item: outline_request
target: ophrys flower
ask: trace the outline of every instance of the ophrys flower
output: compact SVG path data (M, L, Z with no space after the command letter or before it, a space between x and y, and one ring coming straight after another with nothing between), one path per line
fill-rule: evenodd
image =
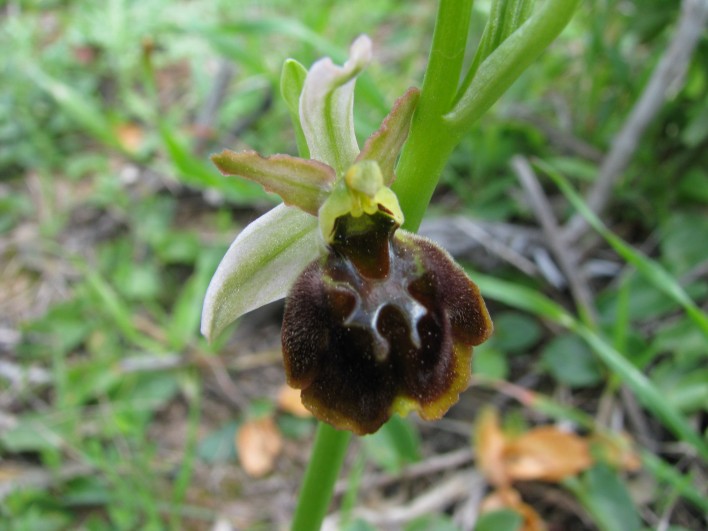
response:
M287 86L298 86L297 78L304 78L298 101L296 126L301 128L311 159L279 155L264 158L254 152L223 152L212 159L223 173L252 179L283 198L284 203L248 226L232 244L207 290L201 331L210 338L243 313L287 294L282 341L287 383L302 390L303 402L319 419L360 434L375 432L394 412L405 414L415 409L426 419L440 418L456 400L469 381L471 349L490 335L493 325L477 288L450 256L432 242L400 229L404 216L391 188L396 160L405 140L419 93L412 88L398 100L380 127L359 150L354 133L352 110L354 80L371 58L371 42L362 36L350 48L350 59L340 68L327 59L319 60L304 76L304 69L291 62ZM285 96L294 110L292 90Z

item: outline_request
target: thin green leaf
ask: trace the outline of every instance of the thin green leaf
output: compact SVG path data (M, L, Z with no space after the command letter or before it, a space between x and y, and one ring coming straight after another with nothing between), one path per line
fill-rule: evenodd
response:
M501 301L513 307L526 310L536 315L548 318L581 336L606 365L634 392L639 400L669 429L680 439L691 444L704 459L708 459L708 443L691 428L685 417L667 402L662 394L651 381L603 338L594 331L584 325L555 303L533 290L498 279L474 273L470 276L475 280L484 296Z
M213 155L211 159L223 175L236 175L253 181L259 184L266 190L278 194L287 205L295 206L315 216L331 190L335 180L335 174L333 168L315 160L298 158L283 154L277 154L264 158L254 151L235 152L230 150L224 150L219 154Z
M106 116L106 112L94 101L86 95L78 92L72 87L60 81L37 69L33 68L29 72L30 77L38 86L49 94L69 117L103 143L112 148L124 151L113 126Z
M99 300L102 308L108 316L112 319L116 326L127 339L134 344L151 351L160 351L161 347L158 343L150 339L139 331L133 322L133 312L130 307L119 295L107 281L101 276L99 272L94 270L87 265L82 263L76 264L83 270L87 286Z
M250 224L240 233L227 252L216 271L206 292L202 314L201 332L210 341L232 322L244 313L285 296L291 285L306 265L319 255L320 249L316 218L294 208L279 205Z
M535 290L496 278L483 275L476 272L468 271L468 273L480 287L485 297L489 297L503 302L514 308L525 310L535 315L549 319L558 323L567 328L573 327L574 318L559 305Z
M630 246L608 229L595 213L590 209L562 175L540 160L534 163L549 175L572 205L585 219L613 248L621 256L629 263L635 266L640 273L653 285L683 307L687 314L708 338L708 317L694 302L671 274L658 263Z
M702 495L700 489L698 488L697 481L677 471L676 467L666 462L652 453L644 450L641 454L643 466L651 472L656 477L666 482L674 488L677 492L688 500L697 508L705 514L708 514L708 498Z
M512 3L510 0L493 0L490 10L490 13L474 57L462 86L467 85L471 80L482 62L503 42L504 36L504 19L507 7Z
M461 92L453 107L445 117L445 121L461 135L480 117L537 58L557 36L567 24L572 16L580 0L547 0L531 17L507 38L482 62L472 77L468 77L462 85Z
M573 478L566 483L587 510L591 513L598 528L604 531L638 531L641 526L634 504L624 484L615 471L603 464L598 464L584 474L580 480Z
M512 2L511 2L508 8L503 28L503 39L507 38L523 24L530 16L533 10L535 1L533 0L517 0Z
M384 119L379 129L368 138L361 152L356 160L373 160L377 162L384 178L384 184L389 187L395 178L394 168L402 147L407 138L410 127L412 117L418 101L420 91L415 88L409 88L405 94L396 100L390 112Z
M254 201L266 199L266 195L261 188L247 181L232 179L225 179L209 164L202 159L193 155L180 139L165 124L161 124L159 130L160 134L168 155L181 181L186 184L199 188L211 188L217 190L231 201L237 204L247 204L252 205Z

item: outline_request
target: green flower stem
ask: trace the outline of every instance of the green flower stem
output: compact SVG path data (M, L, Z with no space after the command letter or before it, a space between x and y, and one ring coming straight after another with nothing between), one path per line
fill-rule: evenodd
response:
M333 494L335 483L344 460L351 435L350 432L337 430L325 423L319 422L311 457L303 481L291 529L295 531L315 531L319 530L328 508Z
M412 152L411 144L421 147L434 156L423 157L421 161L431 165L416 174L406 169L403 185L394 187L406 217L405 228L415 231L419 225L437 183L437 178L455 144L445 137L444 125L441 120L442 113L450 106L458 85L468 31L469 18L471 13L471 0L441 0L439 7L430 59L423 85L423 92L429 95L424 102L420 102L415 120L419 122L414 137L409 137L403 152ZM324 423L319 423L310 462L305 474L292 526L292 531L314 531L319 530L330 503L334 486L344 459L351 433L339 431ZM433 130L427 128L432 123L436 124Z
M397 194L406 219L404 229L417 230L448 158L462 137L482 115L557 36L568 23L580 0L547 0L538 11L494 50L482 63L473 76L468 76L456 96L450 100L451 91L455 91L459 81L461 55L452 51L453 44L464 50L471 7L468 1L441 0L428 67L416 113L413 118L408 140L402 152L397 169L397 179L392 187Z
M417 109L413 119L408 139L403 149L397 169L397 178L392 187L397 196L405 217L404 229L416 231L422 220L444 166L457 141L441 118L449 110L457 90L466 44L472 5L471 0L440 0L429 59Z
M461 93L455 105L445 117L445 122L461 137L482 115L539 56L558 35L568 23L581 0L547 0L528 20L505 40L484 61L466 87L462 87Z
M404 229L415 231L419 227L443 169L452 151L473 124L538 56L566 25L580 0L547 0L541 9L507 39L483 61L473 76L468 76L458 92L472 6L472 0L440 0L430 56L417 109L397 167L397 179L393 185L405 217ZM328 509L351 434L320 423L318 428L311 459L306 472L292 527L293 531L315 531L319 529Z

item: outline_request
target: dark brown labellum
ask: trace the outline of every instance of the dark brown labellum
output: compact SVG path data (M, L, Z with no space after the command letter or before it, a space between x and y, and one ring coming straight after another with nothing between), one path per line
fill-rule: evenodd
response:
M447 253L428 240L401 230L385 211L372 216L344 216L336 221L334 239L326 255L310 264L296 281L286 301L282 335L283 354L288 384L302 390L303 403L316 417L337 427L361 434L374 433L395 412L403 414L416 409L424 419L439 419L458 398L469 382L472 346L482 343L492 333L492 323L477 287Z

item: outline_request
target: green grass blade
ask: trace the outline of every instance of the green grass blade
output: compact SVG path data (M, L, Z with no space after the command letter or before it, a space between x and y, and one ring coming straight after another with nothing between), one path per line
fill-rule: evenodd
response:
M106 314L112 319L116 326L127 339L134 344L149 351L159 352L163 349L159 343L150 339L139 331L133 322L133 312L129 305L124 301L110 284L95 270L91 270L89 266L84 266L84 270L86 285L97 298Z
M658 263L630 246L608 229L595 213L590 209L562 175L547 164L540 161L535 161L535 165L549 175L574 207L599 234L605 239L622 258L632 265L653 285L683 307L688 315L708 339L708 317L694 302L671 274Z
M467 131L511 85L537 58L566 26L570 20L580 0L547 0L529 19L493 50L477 69L474 76L466 78L462 85L460 93L453 107L444 118L448 126L461 134ZM521 13L527 13L526 9L522 7Z
M201 189L212 188L219 191L229 200L237 204L251 205L255 202L266 200L266 195L260 186L242 179L223 177L212 164L206 162L203 158L194 156L180 139L170 129L166 124L160 124L159 132L168 155L181 182Z
M38 69L32 68L28 73L30 78L56 102L66 115L102 143L112 148L124 151L117 136L116 132L111 123L106 116L106 112L94 101L85 94L80 93L66 83L54 78Z
M680 412L667 402L665 398L649 379L600 336L577 321L572 329L585 340L612 371L619 376L626 385L631 388L641 402L660 419L662 423L680 439L691 444L704 459L708 459L708 443L697 433L690 426L685 418Z
M692 479L678 472L676 468L650 452L644 451L641 455L643 466L650 471L656 477L664 481L673 487L680 495L684 497L705 514L708 514L708 499L703 496Z
M528 311L540 317L548 318L574 332L584 339L605 364L635 393L637 397L676 437L692 445L704 459L708 459L708 443L697 433L693 430L683 415L667 402L664 397L651 381L603 338L595 332L581 323L557 304L529 288L516 285L506 281L478 274L471 275L485 297L497 300L510 306Z

